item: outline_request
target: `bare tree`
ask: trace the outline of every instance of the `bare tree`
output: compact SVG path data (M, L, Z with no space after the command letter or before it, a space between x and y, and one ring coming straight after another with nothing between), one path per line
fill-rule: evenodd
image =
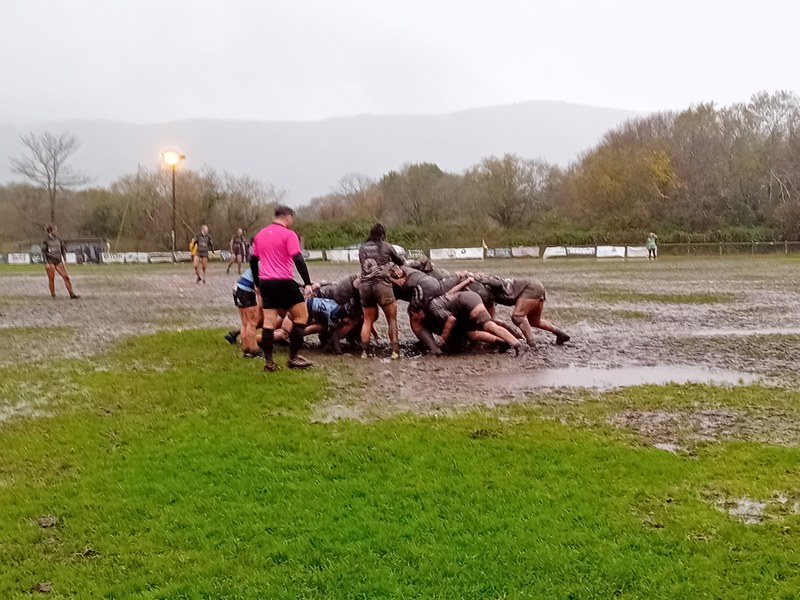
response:
M12 171L45 188L48 193L50 205L50 221L55 223L55 207L57 192L88 183L89 178L68 166L66 162L73 153L80 147L80 142L68 132L57 135L46 132L39 134L31 132L26 135L20 136L20 140L27 150L26 154L19 158L10 158Z

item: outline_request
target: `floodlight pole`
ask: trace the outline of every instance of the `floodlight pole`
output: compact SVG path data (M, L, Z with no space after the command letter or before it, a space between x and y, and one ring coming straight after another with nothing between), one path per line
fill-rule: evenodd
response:
M177 217L176 208L176 164L172 164L172 230L171 232L172 248L173 257L176 250L176 215Z

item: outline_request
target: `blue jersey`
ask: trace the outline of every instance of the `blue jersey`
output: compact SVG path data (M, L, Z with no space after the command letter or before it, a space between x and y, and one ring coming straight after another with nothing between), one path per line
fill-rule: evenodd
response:
M237 288L249 292L255 292L255 283L252 271L250 268L247 268L240 277L236 285Z
M309 314L314 320L329 329L333 329L337 326L341 316L342 309L333 299L310 297L306 301Z

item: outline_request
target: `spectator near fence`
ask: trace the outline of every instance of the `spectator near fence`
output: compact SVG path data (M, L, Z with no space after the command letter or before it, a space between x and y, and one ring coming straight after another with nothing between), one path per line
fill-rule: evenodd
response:
M648 235L645 245L648 251L648 260L657 260L657 241L658 237L655 233L651 232Z

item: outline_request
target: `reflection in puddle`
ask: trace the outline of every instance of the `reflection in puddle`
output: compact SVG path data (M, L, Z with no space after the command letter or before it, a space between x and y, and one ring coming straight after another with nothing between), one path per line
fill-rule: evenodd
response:
M753 329L729 328L704 328L696 330L692 332L692 336L705 337L742 336L782 335L800 335L800 327L787 327L785 328L757 328Z
M605 369L599 368L578 367L527 371L513 375L504 374L502 386L506 388L522 389L541 388L577 387L605 390L627 386L697 383L717 385L740 385L752 383L758 380L755 375L730 370L713 370L687 366L643 366Z

